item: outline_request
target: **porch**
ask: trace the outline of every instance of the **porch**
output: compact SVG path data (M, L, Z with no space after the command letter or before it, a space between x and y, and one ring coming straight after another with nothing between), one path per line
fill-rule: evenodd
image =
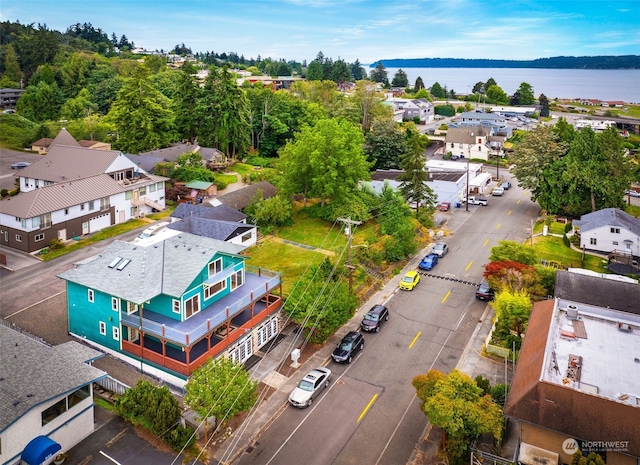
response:
M182 322L160 314L147 307L131 314L122 316L122 348L125 352L185 376L190 376L193 371L209 359L217 356L282 307L280 275L265 276L262 269L262 275L245 273L245 284L220 300L202 310L187 320Z

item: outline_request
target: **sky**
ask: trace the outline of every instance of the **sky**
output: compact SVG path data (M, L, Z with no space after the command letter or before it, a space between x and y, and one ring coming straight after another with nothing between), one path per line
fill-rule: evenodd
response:
M193 51L234 52L247 58L270 58L311 62L321 52L328 58L370 64L382 59L401 58L479 58L524 60L557 56L633 55L640 53L640 0L634 0L282 0L0 0L0 20L39 24L63 32L73 24L87 22L111 35L124 35L137 46L150 50L169 50L182 42Z

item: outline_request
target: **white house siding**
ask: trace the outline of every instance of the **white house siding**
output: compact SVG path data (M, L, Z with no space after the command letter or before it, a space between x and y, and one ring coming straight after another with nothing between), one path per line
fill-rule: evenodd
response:
M591 250L599 251L605 253L609 253L614 251L618 251L630 253L635 256L640 256L640 236L634 234L630 231L624 228L617 226L602 226L604 227L595 228L581 233L580 242L581 247ZM620 233L611 233L611 227L620 229ZM631 241L630 244L626 244L624 240ZM592 238L596 243L592 244Z
M11 463L18 462L24 447L34 438L41 435L47 436L61 445L63 452L71 449L94 431L94 414L93 391L90 386L91 395L74 406L66 412L44 426L42 424L42 412L66 396L61 396L35 407L6 429L2 434L2 448L0 456L0 463Z
M464 194L465 186L464 178L456 182L439 180L429 181L426 183L434 192L437 196L437 203L439 204L443 202L450 202L454 206Z
M120 154L119 156L115 158L113 162L105 171L105 173L112 173L120 171L125 170L133 169L135 173L136 170L140 173L146 174L146 171L139 167L124 155Z
M257 228L252 228L251 230L244 233L233 238L226 242L228 242L249 247L255 245L257 242Z

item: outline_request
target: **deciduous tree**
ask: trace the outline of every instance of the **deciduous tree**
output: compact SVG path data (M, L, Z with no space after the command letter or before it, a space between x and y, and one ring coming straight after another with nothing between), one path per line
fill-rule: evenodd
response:
M491 248L490 262L508 261L512 261L531 266L538 262L536 251L532 247L513 241L504 240L499 242L498 245Z
M519 105L533 105L536 101L533 89L531 85L525 82L522 82L516 92L517 92L519 99Z
M502 88L496 85L493 85L487 89L486 94L487 98L493 102L497 104L501 104L505 105L509 103L509 98Z
M502 320L508 325L511 330L516 332L518 337L522 337L531 313L532 307L532 303L529 295L524 291L512 291L506 289L496 294L494 299L490 304L494 309L498 318Z
M503 416L501 407L494 403L490 395L482 395L482 391L469 376L454 369L448 376L420 375L412 381L421 402L421 408L428 418L430 423L443 429L445 436L443 440L446 451L455 465L459 465L465 462L469 452L469 445L483 433L490 433L498 442L502 437Z
M391 119L376 119L366 137L365 151L368 156L368 160L373 163L375 169L398 169L401 155L407 152L407 141L404 133L397 122Z
M197 413L200 419L205 422L205 441L207 441L207 419L212 416L222 425L237 413L249 410L255 403L257 399L257 382L253 380L241 364L227 357L221 356L215 359L211 359L195 371L191 376L185 387L186 391L184 402Z

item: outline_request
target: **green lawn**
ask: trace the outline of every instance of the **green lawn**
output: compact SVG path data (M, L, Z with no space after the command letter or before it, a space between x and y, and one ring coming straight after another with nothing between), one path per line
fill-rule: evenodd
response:
M344 224L339 222L332 228L332 224L318 218L311 218L305 210L298 210L294 215L295 225L280 228L276 233L278 237L296 242L298 242L327 250L335 251L345 246L347 242L347 237L344 233Z
M284 295L288 295L291 291L294 285L307 270L310 265L318 265L323 261L326 255L316 251L308 250L295 246L282 243L266 238L264 242L250 249L247 264L254 266L261 267L274 271L280 272L283 285L283 291Z
M581 260L582 254L564 245L562 238L550 236L539 236L534 238L534 248L538 254L538 258L559 263L564 266L582 268L598 272L607 272L606 268L607 260L597 256L585 254L585 261L583 266Z
M559 234L564 235L565 225L566 224L554 221L549 224L548 232L554 234ZM545 223L541 221L537 221L534 226L534 234L541 233L543 232L543 227Z

